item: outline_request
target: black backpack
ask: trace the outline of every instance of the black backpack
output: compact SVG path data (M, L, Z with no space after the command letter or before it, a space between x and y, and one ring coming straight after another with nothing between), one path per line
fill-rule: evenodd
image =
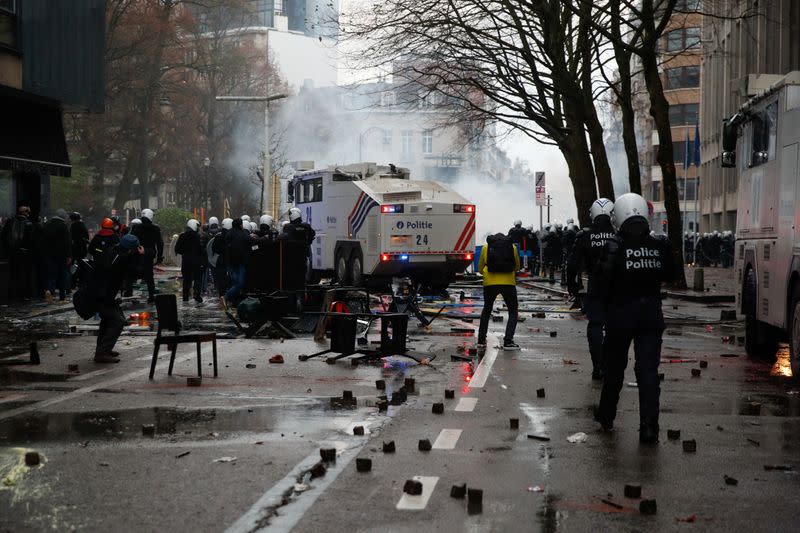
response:
M487 255L487 268L490 273L507 273L516 271L515 252L512 240L508 237L499 233L488 238L487 241L488 248Z

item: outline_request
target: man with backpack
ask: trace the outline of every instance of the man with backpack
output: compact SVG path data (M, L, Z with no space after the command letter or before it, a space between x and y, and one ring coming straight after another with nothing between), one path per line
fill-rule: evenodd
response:
M484 299L484 305L481 316L477 344L478 349L485 349L488 325L492 312L494 303L498 295L502 296L509 314L502 348L506 350L516 350L520 347L513 341L518 315L518 304L516 286L516 273L520 268L520 263L518 250L509 237L501 233L487 237L486 245L482 247L478 268L483 277Z
M12 299L17 298L30 298L32 294L32 275L34 264L35 242L35 234L36 228L30 218L30 208L25 205L20 205L16 216L8 220L3 227L1 239L4 252L9 258L9 295Z

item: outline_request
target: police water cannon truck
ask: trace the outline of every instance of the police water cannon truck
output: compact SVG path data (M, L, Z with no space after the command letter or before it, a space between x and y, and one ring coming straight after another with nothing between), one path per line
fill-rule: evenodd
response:
M397 277L406 277L433 290L443 290L473 261L475 245L475 206L453 190L434 181L411 180L408 169L367 163L359 163L297 172L288 184L288 200L302 211L303 219L317 231L312 247L312 266L314 277L332 276L340 283L347 285L361 285L370 280L381 282Z
M791 369L795 379L800 379L800 70L786 75L760 94L751 99L724 123L722 141L722 166L737 169L738 177L737 222L734 265L737 308L745 316L746 350L749 355L775 355L780 340L789 340Z

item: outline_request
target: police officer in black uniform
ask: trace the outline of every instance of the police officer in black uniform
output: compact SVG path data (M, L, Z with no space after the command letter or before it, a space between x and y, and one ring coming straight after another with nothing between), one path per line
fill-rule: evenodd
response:
M144 250L142 258L141 271L142 277L146 282L148 290L148 303L155 303L155 288L153 268L155 264L163 263L163 249L164 247L162 234L159 226L153 223L154 213L151 209L142 209L141 218L142 223L135 226L132 230L132 234L136 236Z
M605 376L599 405L594 416L606 431L612 430L627 363L629 347L634 343L635 371L638 385L640 409L640 442L648 444L658 442L660 385L658 376L664 321L661 306L661 283L674 279L675 269L668 241L649 236L648 204L640 195L628 193L617 198L611 218L618 230L617 236L607 242L596 272L606 308L606 335L604 344Z
M602 351L603 347L603 331L605 320L605 306L599 295L598 279L595 271L603 252L606 242L613 237L615 233L611 222L611 213L614 207L614 203L604 197L594 201L590 209L591 226L582 230L577 234L573 251L568 258L567 267L567 285L570 295L577 297L580 290L582 273L587 272L589 277L586 296L582 300L584 312L588 318L587 337L592 364L592 379L599 380L603 377Z
M307 246L307 258L306 263L307 279L310 274L312 250L311 246L317 234L310 224L303 222L300 209L294 207L289 210L289 224L285 225L283 229L283 233L281 237L290 240L305 242Z
M562 253L561 233L555 227L555 225L547 224L545 228L546 233L542 240L545 269L549 271L549 283L555 284L555 271L561 263Z
M574 249L577 233L577 228L574 223L573 219L568 219L567 224L562 234L562 252L561 275L560 285L564 286L567 285L567 262Z

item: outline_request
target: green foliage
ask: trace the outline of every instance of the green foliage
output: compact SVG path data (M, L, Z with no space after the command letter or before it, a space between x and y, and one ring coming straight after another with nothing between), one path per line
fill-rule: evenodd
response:
M166 240L168 240L172 235L180 233L185 229L187 221L193 217L192 213L178 208L166 208L155 211L154 223L159 225Z
M50 176L51 202L52 209L64 208L68 212L77 211L85 214L96 210L103 211L102 203L98 198L98 192L94 187L95 173L94 169L83 164L82 160L73 157L71 177Z

